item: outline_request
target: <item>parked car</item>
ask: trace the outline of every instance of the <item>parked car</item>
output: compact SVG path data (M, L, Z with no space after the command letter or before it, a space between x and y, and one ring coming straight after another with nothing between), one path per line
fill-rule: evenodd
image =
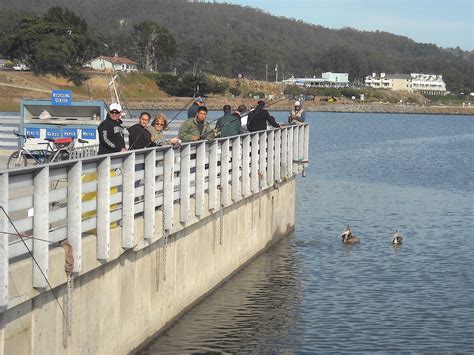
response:
M30 70L28 66L27 65L22 63L19 63L13 66L13 68L14 70L19 71L28 71Z

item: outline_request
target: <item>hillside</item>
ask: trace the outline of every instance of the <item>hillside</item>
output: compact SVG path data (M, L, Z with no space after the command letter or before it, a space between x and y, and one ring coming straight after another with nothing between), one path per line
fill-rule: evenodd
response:
M108 103L112 102L108 90L109 76L99 73L95 73L82 85L78 87L62 78L49 75L36 75L30 72L0 71L0 112L7 111L19 111L20 103L20 98L37 99L50 99L52 89L72 90L74 100L103 99ZM421 95L416 93L396 92L385 90L371 90L365 87L361 92L365 93L367 98L365 103L361 104L349 97L337 97L337 103L328 103L323 100L328 96L317 96L314 101L305 101L304 106L307 110L318 111L351 112L393 112L474 114L474 101L471 99L471 107L463 107L461 101L431 102ZM119 75L117 82L122 102L130 108L143 109L181 109L191 102L189 97L170 97L160 90L150 74L133 73L126 75ZM243 103L249 107L255 105L256 99L248 97L250 92L263 92L277 99L281 98L281 84L254 80L242 79L239 84L243 95L233 98L229 93L206 98L206 104L210 109L219 110L226 104L231 104L234 108ZM282 100L276 104L272 104L272 110L279 110L288 111L291 107L292 101ZM216 80L227 82L228 86L235 85L236 80L216 76ZM399 105L400 100L409 104Z
M323 71L349 72L351 80L359 80L373 72L400 73L418 72L442 74L450 91L456 92L474 92L474 54L457 49L443 49L434 45L417 43L408 38L384 32L369 32L352 29L333 30L290 19L277 17L256 9L229 4L189 3L183 0L135 0L131 2L127 0L89 0L85 3L71 0L4 0L0 18L6 19L0 27L0 32L7 32L18 13L11 10L33 9L42 12L55 5L67 7L83 17L103 35L103 42L109 46L103 48L103 54L119 53L137 59L136 48L130 44L130 34L134 25L144 20L153 20L168 28L178 42L178 52L174 59L159 66L161 70L189 71L195 69L230 77L242 72L248 78L265 79L265 65L269 64L269 78L273 80L275 64L280 67L280 77L318 75Z

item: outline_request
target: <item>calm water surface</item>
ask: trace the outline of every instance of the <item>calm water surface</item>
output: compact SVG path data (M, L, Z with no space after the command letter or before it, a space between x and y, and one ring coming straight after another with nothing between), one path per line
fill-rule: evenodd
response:
M295 233L274 246L177 321L174 325L150 344L143 354L189 352L351 352L359 351L474 352L474 187L474 117L409 115L311 113L308 118L311 124L311 163L307 178L297 178L297 224ZM348 247L342 245L339 235L347 223L362 240L361 244ZM398 248L391 247L391 236L398 227L404 236L404 244ZM285 114L275 114L282 121Z

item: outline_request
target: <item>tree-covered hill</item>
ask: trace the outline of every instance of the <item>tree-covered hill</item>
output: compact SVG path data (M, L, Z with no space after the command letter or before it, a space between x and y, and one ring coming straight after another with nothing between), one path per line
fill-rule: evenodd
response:
M241 73L251 78L265 79L267 63L269 81L274 79L276 63L279 68L279 77L320 75L324 71L349 72L351 80L359 80L373 72L400 73L416 72L442 74L450 90L454 92L474 92L474 53L455 49L444 49L431 44L420 44L406 37L378 31L374 32L360 31L349 28L334 30L291 19L276 17L257 9L228 4L204 3L189 3L183 0L86 0L81 2L74 0L4 0L0 16L0 32L8 31L9 25L15 17L10 10L43 12L52 6L58 5L69 8L99 30L108 46L103 48L103 54L117 53L134 58L139 55L130 38L135 25L146 20L155 21L170 31L177 43L177 53L171 60L162 62L160 68L164 70L176 69L180 72L196 70L222 75L231 76Z

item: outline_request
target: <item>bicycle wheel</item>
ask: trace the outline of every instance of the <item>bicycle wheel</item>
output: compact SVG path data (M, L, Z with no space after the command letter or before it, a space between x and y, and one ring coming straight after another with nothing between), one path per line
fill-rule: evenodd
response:
M25 157L24 153L20 150L12 153L9 158L7 164L7 168L9 169L21 167L26 167L27 165L27 160Z

